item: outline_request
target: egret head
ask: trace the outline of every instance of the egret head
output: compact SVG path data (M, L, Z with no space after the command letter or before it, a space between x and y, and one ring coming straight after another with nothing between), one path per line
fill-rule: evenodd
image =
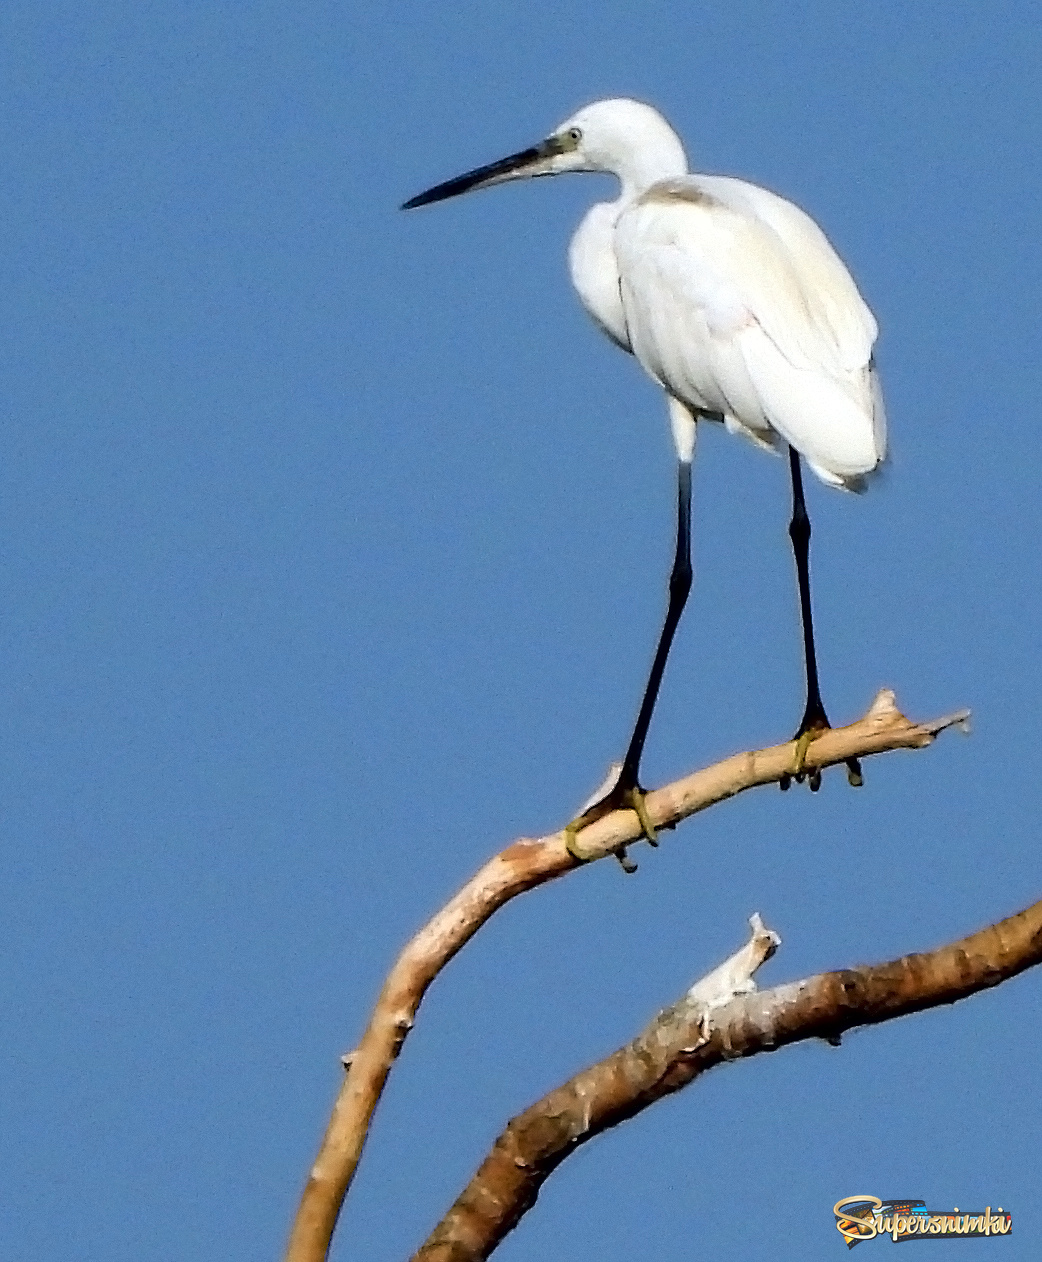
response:
M687 162L681 143L665 119L652 106L622 98L596 102L581 109L558 127L549 137L533 146L431 188L406 202L402 209L412 209L470 191L513 180L572 172L603 172L617 175L626 187L641 191L657 180L687 173Z

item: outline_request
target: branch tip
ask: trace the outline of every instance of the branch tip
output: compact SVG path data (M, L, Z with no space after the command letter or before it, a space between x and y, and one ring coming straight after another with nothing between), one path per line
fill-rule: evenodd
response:
M949 728L953 728L965 735L972 735L972 726L971 719L972 711L968 708L964 708L936 720L918 725L924 730L934 735Z

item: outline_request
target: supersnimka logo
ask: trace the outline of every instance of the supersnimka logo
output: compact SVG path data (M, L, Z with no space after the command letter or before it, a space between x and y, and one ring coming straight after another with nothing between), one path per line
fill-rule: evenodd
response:
M895 1243L934 1240L967 1239L1010 1235L1012 1230L1012 1215L999 1207L994 1213L989 1205L983 1212L967 1213L958 1209L939 1211L925 1209L925 1201L910 1199L882 1200L876 1197L860 1195L845 1198L836 1203L833 1210L837 1228L850 1250L856 1245L879 1237L888 1236Z

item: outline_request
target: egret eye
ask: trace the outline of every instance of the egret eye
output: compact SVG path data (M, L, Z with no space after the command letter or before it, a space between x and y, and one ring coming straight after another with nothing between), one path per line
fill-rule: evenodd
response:
M569 138L577 144L582 140L582 130L576 127L569 128L568 134Z

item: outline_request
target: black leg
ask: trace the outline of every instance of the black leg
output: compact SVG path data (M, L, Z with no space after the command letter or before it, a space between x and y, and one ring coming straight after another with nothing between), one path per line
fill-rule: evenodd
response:
M789 530L797 572L804 646L807 684L807 703L797 736L809 731L828 729L830 725L820 696L813 628L809 576L809 545L811 534L811 526L805 502L799 453L790 446L789 453L793 493L793 512Z
M807 699L803 718L793 739L800 741L802 737L814 735L830 727L820 694L813 629L809 571L809 549L811 526L805 502L799 453L790 445L789 454L793 496L793 513L789 529L797 572L804 646L807 687ZM848 778L852 784L860 784L862 780L860 766L856 758L847 761ZM815 792L820 786L820 771L814 770L809 777L810 788ZM780 782L783 790L789 788L789 777L785 775ZM802 781L802 772L797 772L797 780Z
M620 784L628 782L630 788L638 787L639 764L671 645L692 585L690 501L692 463L682 460L678 465L678 515L675 559L669 582L669 600L664 624L636 722L620 773Z
M636 811L649 841L655 845L656 835L644 807L642 790L639 783L639 765L669 653L692 583L691 544L691 462L682 460L678 462L677 535L675 559L669 582L669 599L665 620L632 735L616 782L609 792L568 826L574 832L616 809L629 808Z

